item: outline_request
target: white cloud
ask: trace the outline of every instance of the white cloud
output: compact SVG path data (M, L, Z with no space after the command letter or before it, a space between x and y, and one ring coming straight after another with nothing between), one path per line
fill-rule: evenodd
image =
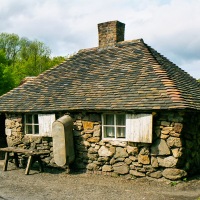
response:
M126 25L126 32L125 37L127 40L132 39L143 38L145 42L173 61L179 66L183 68L196 78L200 78L200 58L199 54L200 48L200 20L199 16L200 4L200 0L135 0L104 0L100 1L88 0L20 0L1 0L0 9L0 31L3 32L15 33L22 37L25 36L31 39L37 39L43 42L52 49L53 55L65 55L73 53L79 49L92 47L98 45L98 39L97 24L105 21L116 20L123 21Z

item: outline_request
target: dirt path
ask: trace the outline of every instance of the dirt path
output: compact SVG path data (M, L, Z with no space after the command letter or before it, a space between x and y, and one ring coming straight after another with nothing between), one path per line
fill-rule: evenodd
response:
M173 182L174 187L170 181L156 181L144 178L132 180L128 180L124 178L117 177L117 178L102 175L78 174L74 173L70 174L66 174L64 171L57 169L46 168L44 173L40 173L36 170L31 170L30 175L24 175L24 169L15 169L9 166L9 171L3 172L2 170L2 166L0 166L0 200L66 200L70 199L87 200L93 200L97 199L104 200L128 199L135 200L186 200L200 200L200 175L194 179L179 183Z

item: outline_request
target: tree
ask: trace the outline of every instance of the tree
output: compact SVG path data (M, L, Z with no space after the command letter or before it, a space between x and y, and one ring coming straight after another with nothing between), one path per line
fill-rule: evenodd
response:
M0 95L1 95L7 92L13 88L14 86L14 82L12 78L11 74L8 67L8 61L5 54L1 49L0 52Z
M48 69L64 61L66 59L63 57L55 57L51 58L51 50L45 44L41 42L36 40L32 41L26 38L21 38L15 34L1 33L0 36L0 79L1 77L0 84L0 95L6 92L14 87L18 86L23 79L28 76L36 76Z
M19 52L20 48L20 40L19 36L15 34L1 33L0 36L0 47L1 51L3 51L4 52L6 57L9 62L9 64L14 64L14 63L16 59L17 53Z

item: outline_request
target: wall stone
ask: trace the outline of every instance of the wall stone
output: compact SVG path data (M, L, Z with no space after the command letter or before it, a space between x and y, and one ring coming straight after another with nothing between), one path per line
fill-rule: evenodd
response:
M171 154L170 151L169 147L164 139L159 139L161 138L157 139L151 147L151 155L169 155Z

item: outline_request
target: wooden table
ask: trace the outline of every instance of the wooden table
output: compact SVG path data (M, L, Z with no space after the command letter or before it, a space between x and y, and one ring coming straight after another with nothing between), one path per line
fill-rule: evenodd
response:
M10 157L10 153L13 153L14 155L14 159L16 167L20 167L19 166L18 154L22 154L29 158L28 159L28 160L25 172L26 175L28 175L30 171L30 169L32 165L35 161L38 161L40 170L42 172L44 171L41 158L42 155L47 155L51 152L47 151L41 151L26 149L24 149L16 147L8 147L4 148L0 148L0 151L5 152L5 156L3 168L3 171L7 171L8 163L8 161Z

